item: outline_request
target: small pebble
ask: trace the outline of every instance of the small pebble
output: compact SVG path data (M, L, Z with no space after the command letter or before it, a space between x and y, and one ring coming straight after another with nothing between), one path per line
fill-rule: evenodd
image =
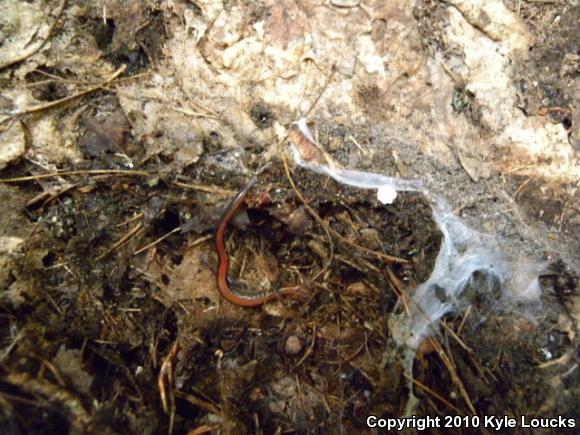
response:
M380 234L376 229L372 228L364 228L360 230L360 237L365 247L369 247L367 248L377 250L381 249L381 238Z
M287 354L291 355L295 355L299 353L302 349L302 343L298 336L294 336L296 335L292 335L287 338L285 345L285 350Z
M302 235L311 228L312 224L310 217L302 207L296 209L287 217L285 221L287 224L291 233L295 235Z

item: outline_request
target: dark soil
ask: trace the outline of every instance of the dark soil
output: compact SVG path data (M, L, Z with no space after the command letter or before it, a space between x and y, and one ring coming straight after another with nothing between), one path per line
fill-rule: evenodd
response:
M22 331L10 353L3 359L4 385L15 401L10 422L16 432L32 425L62 431L83 428L95 432L113 432L124 427L137 434L147 427L156 432L169 424L163 416L158 388L159 368L173 345L180 343L173 368L179 391L176 398L175 431L182 432L199 418L199 425L207 424L207 413L195 406L198 399L220 415L220 423L253 430L256 414L264 431L273 432L277 426L305 431L320 427L336 427L342 420L361 425L360 410L378 397L391 397L391 413L403 406L406 388L400 369L397 377L385 377L382 360L388 341L387 319L397 300L382 272L385 264L372 255L329 240L309 215L296 224L292 217L301 209L279 163L263 172L250 198L269 195L269 205L248 208L248 229L231 231L232 276L244 258L244 281L253 286L268 278L274 287L287 282L304 282L310 292L307 303L283 302L283 311L271 315L261 309L238 309L220 316L206 297L182 299L168 306L159 300L162 287L172 287L170 274L160 273L161 284L142 270L144 254L134 256L132 252L179 226L189 229L166 239L155 246L154 256L179 264L187 254L188 243L212 232L214 223L198 224L206 218L208 206L218 212L206 194L194 194L172 186L171 179L107 176L77 178L77 186L44 206L21 208L22 218L36 224L36 230L13 265L13 274L23 288L4 309L4 341L10 342L10 331ZM440 235L430 217L430 208L419 194L402 194L392 207L381 206L371 193L339 186L333 181L296 168L294 175L309 201L327 225L362 246L404 258L410 262L391 267L404 283L419 283L428 277L440 244ZM118 240L140 221L143 228L123 246L113 248ZM202 250L213 273L217 261L210 242ZM12 193L30 198L36 194L33 181ZM328 260L332 242L333 255L324 275L311 282ZM22 175L31 169L23 165L12 169ZM103 405L97 410L89 411L94 400ZM42 380L33 377L40 372L46 372ZM295 397L300 389L306 398Z

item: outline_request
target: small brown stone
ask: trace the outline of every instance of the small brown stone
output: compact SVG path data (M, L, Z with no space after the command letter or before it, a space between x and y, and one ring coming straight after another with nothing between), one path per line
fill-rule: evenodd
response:
M296 235L303 235L307 230L311 228L312 224L310 217L304 209L301 207L296 209L286 218L285 222L288 226L291 232Z
M376 229L372 228L365 228L360 231L360 237L362 240L365 247L372 249L377 250L381 248L381 238L379 233Z

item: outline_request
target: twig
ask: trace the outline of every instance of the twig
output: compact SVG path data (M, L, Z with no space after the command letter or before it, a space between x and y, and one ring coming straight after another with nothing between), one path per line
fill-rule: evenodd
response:
M473 415L477 414L473 404L464 386L448 356L445 353L441 345L437 339L433 337L428 337L429 340L432 346L437 352L437 354L440 358L448 370L451 376L453 383L456 385Z
M26 207L28 208L33 206L40 201L44 200L41 206L42 209L49 203L58 197L78 187L80 183L76 183L65 187L55 192L51 193L47 192L43 192L42 194L38 195L26 203Z
M3 383L8 383L20 389L25 393L34 397L41 397L44 401L49 399L51 403L56 404L65 412L69 421L71 432L78 433L86 433L92 416L87 410L83 402L73 393L68 390L54 384L46 379L36 378L25 372L12 372L2 378Z
M569 200L565 202L562 208L561 217L560 215L559 223L558 232L561 232L564 221L565 213L570 203L570 201Z
M10 344L6 347L4 348L0 354L0 363L2 363L6 357L8 357L11 352L18 342L23 336L26 329L26 327L23 327L14 338Z
M303 118L307 118L308 116L317 104L329 85L336 71L336 69L334 65L331 67L331 71L326 81L318 95L308 110L304 115Z
M404 376L413 383L443 403L459 415L463 415L464 413L440 395L419 381L416 380L407 374L403 373Z
M59 191L54 193L48 198L43 202L42 206L43 208L47 206L50 202L62 195L78 187L80 183L75 183L65 188L64 188Z
M33 86L38 85L42 83L48 82L57 81L73 84L84 85L89 85L93 83L83 82L64 78L58 75L49 73L37 68L32 71L32 73L36 73L50 78L44 81L29 83L27 86Z
M350 361L354 359L358 354L364 350L366 346L366 342L365 342L353 353L349 356L348 356L339 364L343 364L350 363Z
M170 109L179 113L181 113L188 116L194 117L198 117L214 119L218 120L222 119L217 116L216 115L203 113L190 111L191 110L183 109L178 107L170 106L166 106Z
M210 114L214 116L218 119L222 119L222 116L218 113L214 111L195 101L191 101L191 103L197 106L201 109L204 110Z
M295 373L295 384L297 388L297 396L300 406L301 410L302 408L303 415L307 415L307 412L305 408L304 401L304 395L300 386L300 381L297 375Z
M217 415L221 415L221 410L210 402L200 399L191 394L179 391L176 391L175 394L177 397L182 398L204 410L212 414Z
M143 171L122 170L110 169L97 169L95 170L85 170L63 171L59 171L51 173L3 179L0 179L0 183L12 183L28 181L63 176L88 175L109 175L132 176L149 176L150 173Z
M61 388L67 388L66 384L61 374L59 369L50 362L42 357L31 353L26 355L43 363L45 367L49 370L54 377L56 381Z
M20 55L11 60L7 61L0 65L0 70L21 62L25 60L36 53L44 46L51 35L63 11L66 4L66 0L61 0L57 8L53 11L54 19L49 28L45 37L36 44L23 51Z
M445 330L449 333L462 348L469 353L474 353L473 349L470 348L447 324L445 321L442 321L441 324Z
M367 148L360 145L352 135L350 135L346 138L351 140L361 152L364 156L368 156L369 154L369 152Z
M536 366L538 368L544 369L553 366L553 365L566 364L569 362L573 355L573 350L567 352L560 357L553 360L542 363Z
M188 432L188 435L202 435L208 433L214 433L219 429L219 425L208 425L204 424L193 429Z
M292 369L295 369L301 365L312 352L316 341L316 336L317 332L316 328L316 324L314 322L312 329L313 333L312 336L312 340L311 344L308 349L301 358Z
M389 285L400 301L401 301L408 316L410 316L410 310L408 300L408 295L406 290L401 282L389 266L387 266L386 269L385 276Z
M97 257L97 260L101 260L107 256L112 252L128 241L132 237L136 235L144 226L143 222L140 222L135 226L125 235L120 239L108 250L104 253Z
M195 190L207 193L217 194L225 196L232 196L238 193L238 191L228 190L230 189L224 189L216 186L212 186L195 184L190 184L174 181L173 184L179 187L188 189Z
M349 259L348 259L343 256L337 255L336 257L338 261L339 261L357 270L362 270L362 266ZM363 265L368 268L370 270L377 273L380 273L380 269L377 268L371 264L367 263L369 262L364 262L363 258L359 259L366 264Z
M512 195L513 199L515 200L520 193L525 187L528 183L529 184L532 179L530 178L532 177L528 177L523 183L521 183Z
M38 112L52 108L99 90L103 88L126 70L126 66L124 63L120 68L115 71L107 80L100 84L61 99L37 105L15 113L2 121L2 123L7 122L16 117Z
M562 2L559 0L525 0L526 2L533 3L553 4L558 4Z
M115 226L117 228L124 226L137 220L144 217L144 213L143 212L139 212L139 213L123 222L120 223Z
M199 238L195 240L190 244L187 245L187 249L188 248L194 247L203 243L213 238L213 235L210 234Z
M324 226L322 227L326 234L328 238L329 242L330 252L328 256L328 260L321 270L312 278L312 282L316 281L319 277L324 276L324 275L329 269L332 264L334 257L334 246L332 238L328 229L328 228L324 227Z
M471 313L473 305L469 305L458 328L457 329L457 334L459 335L461 332L467 319Z
M22 403L33 406L41 408L50 408L52 404L46 403L44 403L40 401L35 401L14 395L2 392L0 392L0 396L11 401Z
M162 404L165 413L169 415L170 419L168 433L171 435L173 431L173 426L176 407L175 404L175 387L174 380L175 380L173 367L174 361L180 349L179 343L175 342L164 360L159 373L158 382Z
M182 227L178 227L173 229L173 230L162 236L156 240L141 248L134 252L134 255L137 255L161 242L162 241L173 234L179 231L181 231Z

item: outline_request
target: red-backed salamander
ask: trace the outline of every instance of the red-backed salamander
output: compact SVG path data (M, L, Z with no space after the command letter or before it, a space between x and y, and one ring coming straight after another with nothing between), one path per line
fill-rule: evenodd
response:
M229 287L233 284L228 275L229 265L229 260L225 245L225 236L226 230L230 222L238 213L246 197L249 190L257 180L253 179L232 201L226 209L220 221L215 233L215 245L218 256L218 260L217 283L219 291L224 298L233 304L245 307L255 307L282 296L294 296L304 288L301 286L288 286L272 292L245 292Z

